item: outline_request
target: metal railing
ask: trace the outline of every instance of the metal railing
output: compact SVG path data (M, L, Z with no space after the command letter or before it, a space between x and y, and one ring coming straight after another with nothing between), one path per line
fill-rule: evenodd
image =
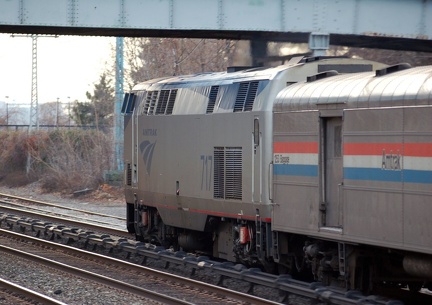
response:
M96 129L96 125L60 125L50 124L48 125L39 125L39 130L43 129L47 130L52 129ZM16 130L14 131L23 130L28 130L30 125L26 124L11 124L7 125L3 124L0 124L0 130ZM104 128L100 126L99 128Z

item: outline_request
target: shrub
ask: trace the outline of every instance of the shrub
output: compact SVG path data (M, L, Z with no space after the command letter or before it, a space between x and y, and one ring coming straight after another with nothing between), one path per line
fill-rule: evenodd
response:
M0 166L5 169L0 175L0 180L2 175L4 183L7 177L12 177L24 172L27 166L30 166L26 176L29 182L35 179L40 180L43 190L50 191L70 192L86 188L96 188L103 180L103 173L110 168L113 150L111 136L95 130L82 130L75 129L71 130L40 131L29 135L25 132L12 132L0 133L0 144L7 148L0 153ZM29 156L31 163L27 162Z
M0 131L0 168L1 170L0 175L4 176L10 173L15 172L25 171L26 164L27 158L26 142L27 138L27 133L19 131Z

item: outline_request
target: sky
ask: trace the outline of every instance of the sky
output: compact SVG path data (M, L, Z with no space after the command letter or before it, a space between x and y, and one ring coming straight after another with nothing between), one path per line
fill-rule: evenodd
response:
M98 82L100 76L107 66L112 66L113 56L112 49L115 45L115 37L60 36L56 38L40 36L37 40L38 103L51 102L55 101L66 102L77 100L86 101L85 91L93 92L94 84ZM11 37L11 34L0 34L0 102L30 104L31 100L32 68L32 39L28 37Z

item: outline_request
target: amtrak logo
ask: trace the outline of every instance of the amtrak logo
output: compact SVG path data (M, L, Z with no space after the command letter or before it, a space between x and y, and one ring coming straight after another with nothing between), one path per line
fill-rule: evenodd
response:
M146 140L142 142L141 141L140 148L141 154L143 155L143 159L145 163L146 167L147 173L150 174L151 167L153 154L155 146L156 146L156 141L153 143L147 140Z

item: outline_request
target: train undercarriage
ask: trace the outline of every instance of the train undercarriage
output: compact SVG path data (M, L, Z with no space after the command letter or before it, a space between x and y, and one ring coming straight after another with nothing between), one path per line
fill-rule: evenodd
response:
M319 239L302 235L271 231L271 225L258 220L252 221L209 216L204 232L196 231L173 227L164 224L156 208L140 205L137 210L134 205L127 203L127 227L129 232L135 235L137 240L163 246L175 250L192 251L215 258L243 264L249 267L258 267L268 272L283 274L289 274L295 278L306 281L317 281L328 285L358 290L366 294L373 293L375 289L381 286L402 288L406 287L413 291L418 291L422 288L432 289L432 257L430 256L383 248Z

